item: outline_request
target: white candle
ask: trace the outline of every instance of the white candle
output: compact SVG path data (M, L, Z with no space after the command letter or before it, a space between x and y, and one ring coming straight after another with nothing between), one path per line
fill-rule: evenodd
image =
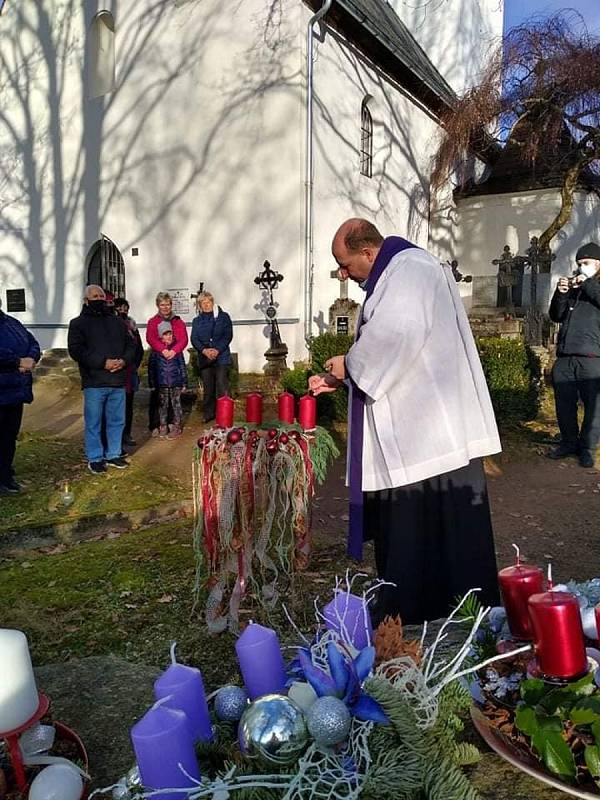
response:
M37 710L39 705L39 698L31 661L26 637L21 631L6 629L0 629L0 733L6 733L19 727L29 720Z

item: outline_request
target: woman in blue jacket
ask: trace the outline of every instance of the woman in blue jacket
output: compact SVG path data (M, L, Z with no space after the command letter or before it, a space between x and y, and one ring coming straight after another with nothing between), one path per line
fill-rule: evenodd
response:
M32 373L40 357L40 349L36 340L17 319L0 311L0 495L17 493L21 491L21 487L14 478L13 465L17 438L21 425L24 403L32 403Z
M231 317L221 308L215 305L213 295L208 292L202 292L197 297L198 316L193 320L191 342L197 352L200 375L203 387L203 412L204 422L211 422L215 417L216 398L229 394L229 385L228 372L231 360L230 344L233 336Z

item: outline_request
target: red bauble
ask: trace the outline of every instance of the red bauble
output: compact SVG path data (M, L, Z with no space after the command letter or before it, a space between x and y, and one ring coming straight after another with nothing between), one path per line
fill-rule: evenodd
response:
M279 446L277 442L273 439L272 439L266 443L266 449L269 454L273 454L277 452Z
M205 443L205 439L204 437L200 437L197 441L197 446L200 450L201 449L204 447Z
M227 437L227 441L232 444L240 442L242 438L243 434L237 429L233 429L228 433Z
M279 437L279 442L284 445L288 443L289 441L289 437L286 433L282 433Z
M300 441L301 439L301 435L299 431L295 430L291 430L288 435L296 441Z
M273 428L272 428L268 430L268 435L269 439L273 439L277 436L278 432L277 429Z

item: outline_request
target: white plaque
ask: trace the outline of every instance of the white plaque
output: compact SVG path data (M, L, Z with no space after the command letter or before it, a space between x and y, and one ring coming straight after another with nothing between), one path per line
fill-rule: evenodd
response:
M175 289L169 289L168 292L172 299L172 309L174 314L181 316L190 314L190 288L177 288Z

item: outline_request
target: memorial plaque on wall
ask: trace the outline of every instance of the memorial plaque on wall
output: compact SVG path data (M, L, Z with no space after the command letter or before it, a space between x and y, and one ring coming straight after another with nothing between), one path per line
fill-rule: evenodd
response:
M190 313L190 288L178 288L176 289L169 289L168 292L171 296L172 300L172 310L174 315L186 315Z
M26 312L25 289L14 289L12 290L6 289L6 307L7 313L22 312Z

